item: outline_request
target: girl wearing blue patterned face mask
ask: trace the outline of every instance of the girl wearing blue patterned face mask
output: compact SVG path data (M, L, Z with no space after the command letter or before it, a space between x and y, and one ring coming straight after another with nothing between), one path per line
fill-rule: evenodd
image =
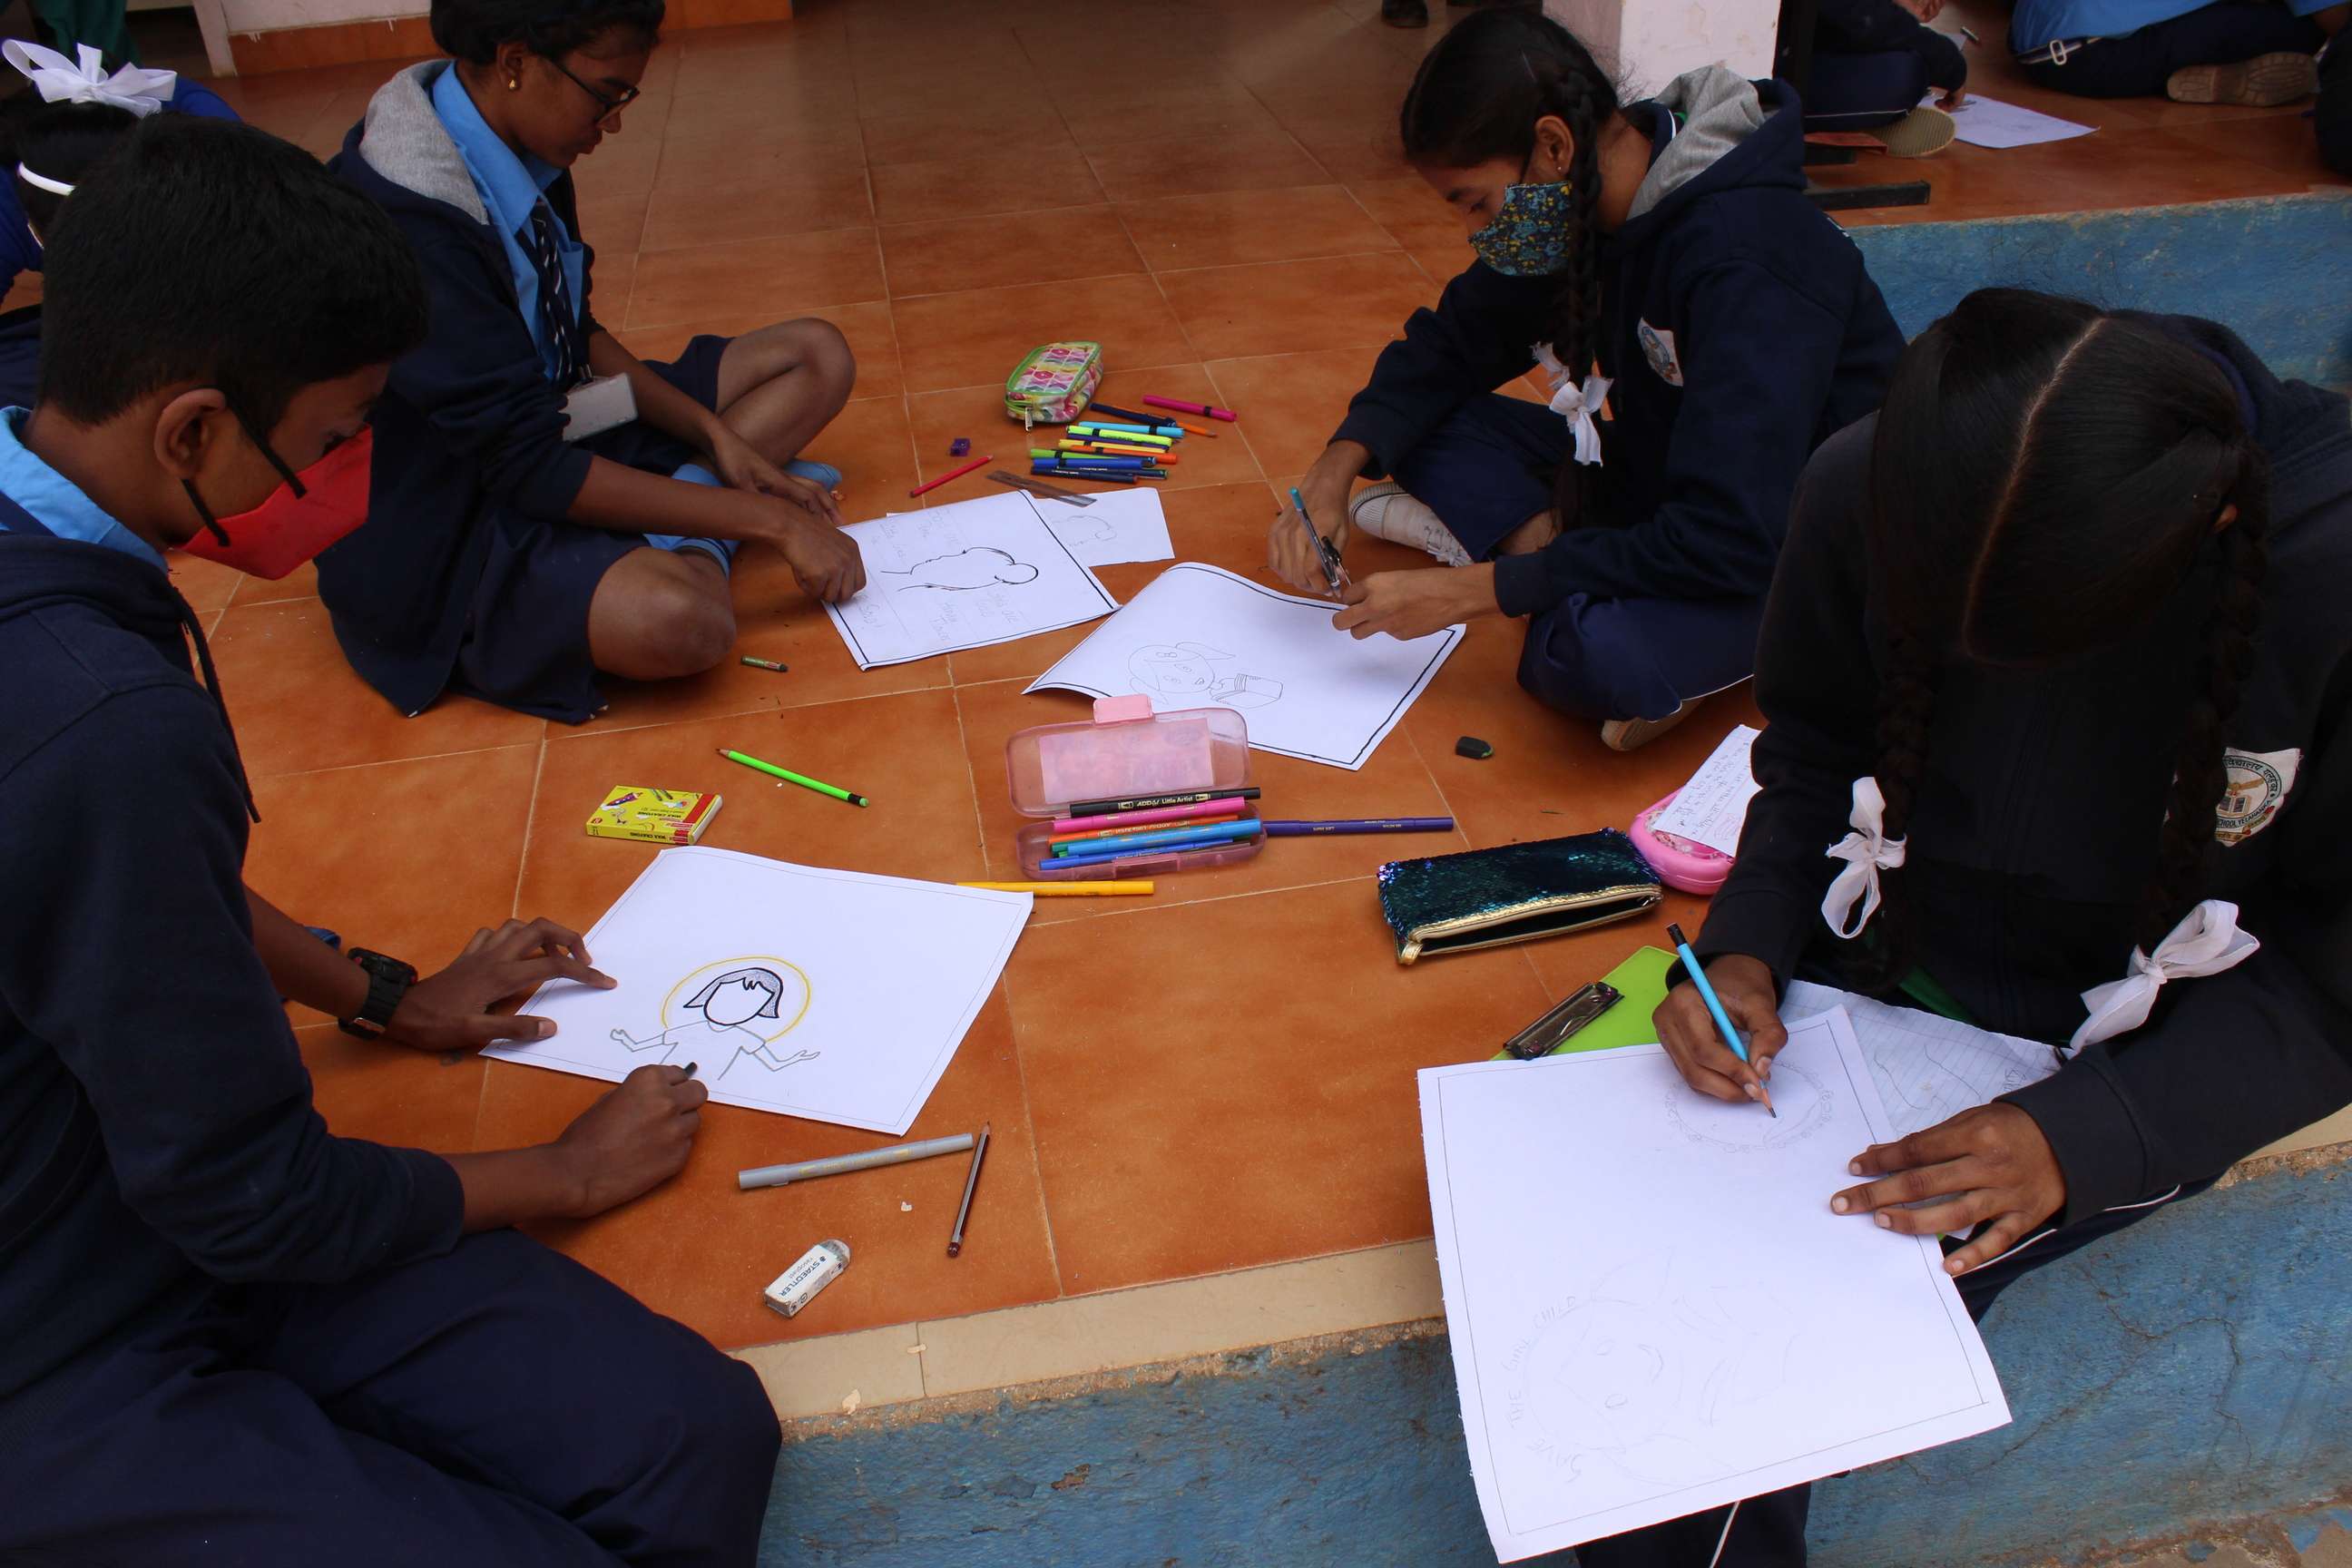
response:
M1699 698L1749 675L1758 623L1798 473L1820 440L1875 407L1902 339L1852 244L1804 198L1799 106L1785 88L1712 68L1677 78L1654 100L1622 104L1612 82L1574 37L1534 10L1486 8L1461 21L1424 58L1400 115L1406 157L1462 222L1477 259L1388 346L1299 489L1310 523L1344 550L1355 531L1420 548L1456 569L1359 573L1334 623L1358 636L1416 637L1476 616L1528 617L1519 682L1548 705L1600 721L1605 742L1629 750L1678 718ZM1287 510L1270 531L1270 565L1296 586L1325 586L1318 552ZM1549 405L1496 392L1534 372Z

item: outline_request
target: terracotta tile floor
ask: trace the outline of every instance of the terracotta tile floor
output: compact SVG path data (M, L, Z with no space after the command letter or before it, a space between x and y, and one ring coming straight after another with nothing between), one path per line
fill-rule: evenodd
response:
M1057 334L1103 339L1114 403L1153 392L1236 405L1244 422L1187 445L1165 502L1181 555L1255 571L1275 495L1309 463L1381 345L1468 257L1458 229L1384 144L1395 101L1430 34L1381 29L1370 0L1097 1L1092 21L1152 20L1149 68L1073 73L1061 3L818 0L793 25L674 35L620 135L579 170L601 315L648 355L794 311L835 320L861 359L859 397L814 449L844 468L853 516L904 507L915 478L945 470L950 437L1011 448L997 387L1020 351ZM1476 1055L1655 931L1664 921L1401 970L1379 920L1367 873L1391 853L1489 845L1619 824L1681 781L1750 703L1736 692L1647 752L1619 758L1516 690L1517 627L1484 623L1360 773L1259 756L1269 808L1293 816L1452 812L1452 838L1285 843L1241 867L1167 879L1149 904L1047 900L912 1135L995 1126L972 1245L952 1263L942 1247L962 1167L949 1160L784 1191L739 1194L736 1168L881 1142L840 1129L715 1107L687 1173L642 1203L548 1238L729 1345L935 1318L1426 1236L1412 1069ZM305 918L429 963L509 913L592 923L652 851L583 837L578 826L606 784L627 782L725 791L711 845L908 877L1017 876L1001 754L1013 729L1084 715L1076 699L1019 692L1079 631L862 674L776 561L749 560L736 578L745 648L791 663L783 677L733 665L670 687L614 687L608 714L574 731L454 699L404 721L347 672L307 574L268 585L186 562L181 581L209 619L264 813L248 868L257 886ZM2102 126L2088 140L2011 154L1960 148L1923 164L1936 204L1856 220L1940 218L2300 190L2324 178L2294 115L2051 100L1980 49L1976 87ZM305 1016L300 1037L330 1121L353 1135L457 1149L547 1138L598 1090L592 1083L520 1068L367 1050ZM252 119L327 153L387 71L377 65L221 84ZM789 1322L760 1307L757 1289L815 1238L849 1238L858 1262L814 1310ZM775 755L871 794L871 813L760 784L712 758L719 742ZM1102 574L1123 599L1160 569L1129 565ZM1485 763L1452 753L1464 731L1497 743ZM1888 161L1871 158L1824 180L1885 178ZM992 493L963 480L931 500Z

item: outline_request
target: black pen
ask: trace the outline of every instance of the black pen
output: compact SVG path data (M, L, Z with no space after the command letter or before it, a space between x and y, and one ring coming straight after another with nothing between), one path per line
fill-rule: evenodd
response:
M950 1258L960 1256L967 1224L991 1133L990 1124L984 1123L974 1146L973 1155L960 1208L947 1248L947 1254Z

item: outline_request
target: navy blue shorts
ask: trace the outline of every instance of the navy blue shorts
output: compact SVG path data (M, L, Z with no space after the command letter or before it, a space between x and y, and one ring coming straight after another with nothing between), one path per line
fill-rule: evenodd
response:
M467 633L447 682L447 689L549 717L593 712L604 706L589 643L589 609L603 577L625 554L649 545L646 537L520 515L501 509L495 521L498 531L473 600ZM578 443L595 456L663 476L702 458L700 453L640 420ZM696 336L674 362L648 362L648 368L708 409L718 407L719 363L731 339L709 334Z

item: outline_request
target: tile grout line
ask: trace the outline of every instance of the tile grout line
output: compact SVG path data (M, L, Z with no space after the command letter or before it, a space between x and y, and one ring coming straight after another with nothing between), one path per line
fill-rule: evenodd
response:
M326 773L482 755L544 742L544 732L539 742L516 741L488 745L414 756L381 759L255 774L257 781L310 777Z

